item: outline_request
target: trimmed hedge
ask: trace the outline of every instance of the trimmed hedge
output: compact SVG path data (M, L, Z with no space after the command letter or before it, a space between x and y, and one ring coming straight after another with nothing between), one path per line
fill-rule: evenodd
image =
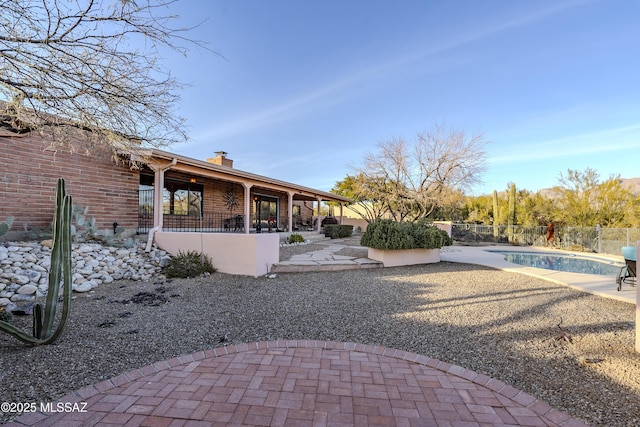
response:
M366 230L361 239L360 245L377 249L416 249L420 248L429 249L436 249L446 246L451 246L453 242L446 232L430 224L424 220L419 220L415 222L398 222L386 219L378 219L368 225Z
M353 232L353 225L328 225L330 224L324 226L324 233L325 237L330 237L331 239L351 237Z

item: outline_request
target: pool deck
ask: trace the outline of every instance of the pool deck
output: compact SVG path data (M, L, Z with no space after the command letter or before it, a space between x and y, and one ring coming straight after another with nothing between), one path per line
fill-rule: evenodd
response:
M636 288L626 284L622 286L621 291L617 291L615 277L557 271L524 266L505 261L504 255L490 251L541 253L553 253L559 255L569 255L584 256L603 259L620 263L624 262L623 257L590 254L562 250L551 248L500 246L454 246L443 248L441 254L441 261L456 262L481 265L541 278L547 280L596 295L634 304L636 303Z

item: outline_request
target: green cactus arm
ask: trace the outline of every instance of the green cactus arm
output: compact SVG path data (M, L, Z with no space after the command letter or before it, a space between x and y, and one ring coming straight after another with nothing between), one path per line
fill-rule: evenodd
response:
M0 321L0 330L5 332L26 343L33 344L48 344L56 340L63 331L70 314L72 290L71 235L70 237L72 208L72 197L65 194L65 184L63 179L58 179L56 194L56 208L53 226L53 242L51 256L51 268L49 274L49 282L47 298L44 308L39 304L35 304L33 316L33 330L31 335L4 321ZM61 279L63 283L63 305L61 318L54 332L52 333L55 320Z
M44 337L44 344L48 344L56 340L63 331L69 317L71 309L72 289L72 271L71 248L71 243L70 224L72 200L71 196L66 195L63 204L63 217L68 220L62 221L61 236L61 264L63 280L63 299L62 316L54 332L48 337ZM55 310L51 315L52 318L55 317Z
M42 334L42 308L41 304L36 304L33 310L33 329L32 334L34 338L40 339Z
M42 343L42 341L19 329L13 325L3 321L0 321L0 330L5 332L26 343L33 344L38 344Z
M70 218L65 218L65 214L68 209L65 209L65 203L67 200L65 196L65 183L63 179L59 179L57 183L56 196L56 209L54 218L52 238L51 261L48 291L45 305L41 336L37 338L47 339L51 336L54 323L63 268L62 259L63 248L62 244L63 240L63 229L65 220L70 222Z

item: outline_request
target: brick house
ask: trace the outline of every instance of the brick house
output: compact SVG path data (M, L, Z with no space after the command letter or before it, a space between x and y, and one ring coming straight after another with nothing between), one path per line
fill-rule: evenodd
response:
M3 155L0 176L0 222L10 215L14 217L13 229L5 238L11 238L27 229L49 227L53 217L55 185L58 178L66 178L67 192L73 197L74 205L78 204L87 209L87 215L95 217L97 230L103 234L113 233L114 225L124 228L126 234L148 234L149 245L162 233L197 233L236 235L265 234L269 231L292 231L301 227L313 227L319 231L321 222L312 217L314 208L318 213L322 202L348 203L349 199L330 193L238 170L224 152L218 152L216 156L206 160L199 160L156 149L142 150L134 155L126 154L114 156L110 150L89 146L81 139L57 145L36 132L16 133L0 127L0 151Z

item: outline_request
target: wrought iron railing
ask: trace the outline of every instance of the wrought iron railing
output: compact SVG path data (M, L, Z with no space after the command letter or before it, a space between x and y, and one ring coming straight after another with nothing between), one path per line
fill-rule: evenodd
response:
M227 213L215 213L213 214L205 214L201 216L173 215L167 214L163 215L163 231L198 232L220 232L233 233L244 232L244 216L238 214L234 215Z

